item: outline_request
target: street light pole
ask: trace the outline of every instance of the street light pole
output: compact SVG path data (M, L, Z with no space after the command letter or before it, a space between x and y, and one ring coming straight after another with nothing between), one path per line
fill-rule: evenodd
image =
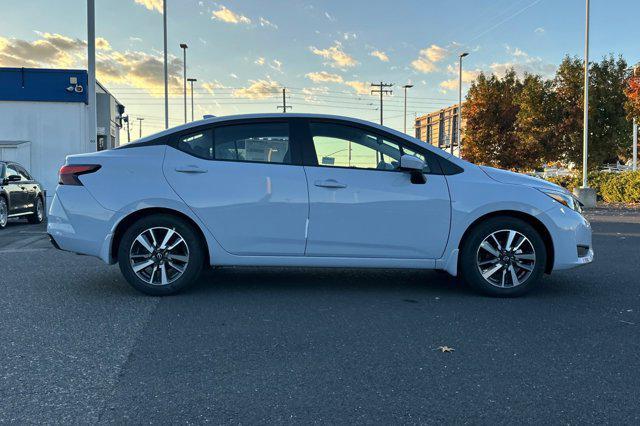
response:
M632 151L633 155L632 160L632 170L635 171L637 170L637 158L638 154L637 150L638 146L638 123L636 118L633 118L633 146Z
M404 90L404 132L406 135L407 131L407 89L411 88L414 86L410 84L407 84L402 86Z
M97 150L96 137L97 139L97 119L96 96L95 41L95 0L87 0L87 29L88 81L87 93L88 99L87 111L88 115L88 141L92 149Z
M186 89L187 83L187 79L186 74L187 76L186 55L186 51L188 47L186 43L181 43L180 46L183 50L183 85L184 107L184 122L187 123L187 87Z
M163 62L164 80L165 110L165 129L168 129L169 125L169 118L168 95L168 74L167 51L167 6L166 4L167 0L163 0L163 26L164 48L164 60Z
M584 105L583 128L583 181L582 188L588 188L587 173L588 147L588 126L589 78L589 0L586 0L585 36L585 47L584 70Z
M193 83L197 81L197 79L195 78L189 78L186 80L190 82L191 96L191 120L194 121L194 106L193 87Z
M462 58L468 56L468 52L465 52L459 55L459 79L458 90L459 94L458 113L457 130L456 128L457 134L457 138L459 153L459 159L462 155L461 147L462 149L461 138L462 114Z

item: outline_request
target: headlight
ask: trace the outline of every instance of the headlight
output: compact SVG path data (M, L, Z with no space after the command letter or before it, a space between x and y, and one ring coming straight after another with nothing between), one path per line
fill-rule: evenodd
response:
M570 194L565 193L548 189L538 189L542 192L550 197L556 201L573 210L578 212L582 212L581 203Z

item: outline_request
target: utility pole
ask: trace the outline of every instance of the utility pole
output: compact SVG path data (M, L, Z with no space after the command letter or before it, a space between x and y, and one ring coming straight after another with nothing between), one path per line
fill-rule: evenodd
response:
M139 122L139 138L142 138L142 122L144 119L145 118L138 117L137 119Z
M183 50L183 84L184 106L184 122L187 123L187 79L186 74L187 76L186 65L186 51L188 47L186 43L181 43L180 46Z
M127 141L129 144L130 140L130 119L129 115L125 116L124 115L123 119L127 126Z
M168 129L169 125L169 118L168 95L168 74L167 51L167 6L166 4L167 0L163 0L163 26L164 48L164 60L163 62L164 80L165 110L165 129Z
M462 114L462 58L468 56L468 52L465 52L459 55L459 79L458 86L459 96L457 128L457 140L459 151L459 159L462 155L461 147L462 149L461 138Z
M402 86L404 90L404 132L406 135L407 131L407 89L411 88L414 86L410 84L407 84Z
M95 0L87 0L87 33L88 77L88 86L87 90L88 102L87 108L88 118L88 141L92 150L97 150L97 145L96 141L97 135L97 120L96 97L95 42Z
M276 107L278 109L282 108L284 113L288 112L287 111L287 109L291 109L293 107L291 106L287 106L286 103L286 88L283 88L282 91L282 105Z
M380 124L383 125L383 94L392 94L393 92L392 90L384 89L387 87L391 87L394 85L391 83L383 83L382 81L379 83L371 83L370 86L372 87L376 87L379 89L372 89L370 94L379 93L380 95Z
M193 83L197 81L197 79L193 78L189 78L186 80L190 82L191 94L191 121L194 121L194 107L193 88Z

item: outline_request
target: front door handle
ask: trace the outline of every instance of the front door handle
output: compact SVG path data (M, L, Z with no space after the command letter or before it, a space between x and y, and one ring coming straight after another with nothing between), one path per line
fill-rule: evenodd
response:
M181 173L187 173L192 174L205 173L208 171L205 169L203 169L196 166L180 166L175 168L175 171Z
M328 179L326 180L316 180L314 183L315 186L329 188L334 188L336 189L345 188L348 186L345 184L339 183L339 182L333 179Z

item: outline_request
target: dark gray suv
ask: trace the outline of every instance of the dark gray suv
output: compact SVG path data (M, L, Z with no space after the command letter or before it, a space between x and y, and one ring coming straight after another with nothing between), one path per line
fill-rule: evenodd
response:
M14 217L26 217L30 223L40 223L44 220L45 214L45 195L41 185L35 180L32 177L26 169L19 164L14 162L10 162L0 161L0 229L5 227L9 218Z

